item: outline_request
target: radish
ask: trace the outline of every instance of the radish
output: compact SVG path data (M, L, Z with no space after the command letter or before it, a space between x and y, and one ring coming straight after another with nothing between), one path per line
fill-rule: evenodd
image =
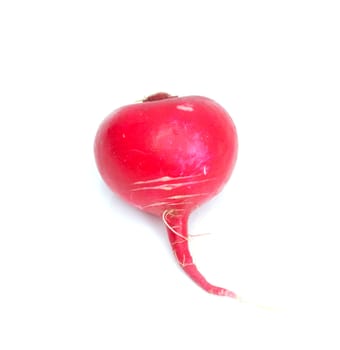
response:
M164 93L158 93L148 97L141 102L121 107L110 114L101 124L96 135L94 147L96 163L101 176L110 189L132 205L144 211L157 216L163 220L174 253L180 266L197 284L209 293L236 298L236 293L210 284L198 270L189 251L188 219L192 211L219 193L230 177L237 157L237 135L234 123L225 109L209 98L198 96L177 97Z

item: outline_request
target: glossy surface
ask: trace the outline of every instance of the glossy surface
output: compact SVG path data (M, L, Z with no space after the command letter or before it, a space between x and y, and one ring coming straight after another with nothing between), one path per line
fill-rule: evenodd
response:
M237 155L237 137L235 127L228 113L218 104L212 100L201 96L175 97L165 98L163 94L159 101L149 97L147 101L126 106L116 110L105 119L98 130L95 141L95 155L98 168L104 180L113 191L132 204L143 210L159 216L170 208L184 210L188 213L215 195L221 190L231 174Z

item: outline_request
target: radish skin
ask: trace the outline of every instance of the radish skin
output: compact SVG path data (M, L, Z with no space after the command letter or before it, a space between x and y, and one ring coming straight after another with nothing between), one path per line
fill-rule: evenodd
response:
M96 163L100 174L110 189L132 205L144 211L157 216L164 222L172 249L179 264L189 277L202 288L212 294L237 298L236 294L224 288L211 285L198 270L189 251L188 219L192 211L219 193L230 177L236 161L238 144L235 125L226 110L210 98L199 96L176 97L162 92L150 96L141 103L137 103L122 107L111 113L102 123L97 132L94 145Z

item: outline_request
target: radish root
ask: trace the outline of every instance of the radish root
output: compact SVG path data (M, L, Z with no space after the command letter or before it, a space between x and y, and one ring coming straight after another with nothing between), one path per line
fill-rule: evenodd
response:
M188 244L191 237L188 234L187 225L188 227L188 211L184 209L169 209L162 212L162 219L167 229L170 243L177 261L182 268L191 278L195 282L205 290L212 294L234 298L237 297L235 293L226 289L210 284L198 270L190 253Z
M168 222L167 221L167 217L170 215L175 216L173 213L175 209L170 209L171 210L165 210L162 215L162 220L163 222L169 230L170 230L176 235L179 237L183 238L184 240L188 240L191 238L200 237L204 236L211 235L211 233L203 233L193 234L189 234L188 237L185 237L175 230L176 227L181 228L178 226L170 226ZM178 209L176 209L176 210L180 210Z

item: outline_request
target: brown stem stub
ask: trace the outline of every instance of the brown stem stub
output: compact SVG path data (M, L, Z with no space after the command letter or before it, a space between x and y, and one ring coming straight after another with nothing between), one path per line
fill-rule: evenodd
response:
M178 96L173 96L167 93L163 92L159 92L149 96L142 101L145 102L149 102L161 100L171 98L177 97Z

